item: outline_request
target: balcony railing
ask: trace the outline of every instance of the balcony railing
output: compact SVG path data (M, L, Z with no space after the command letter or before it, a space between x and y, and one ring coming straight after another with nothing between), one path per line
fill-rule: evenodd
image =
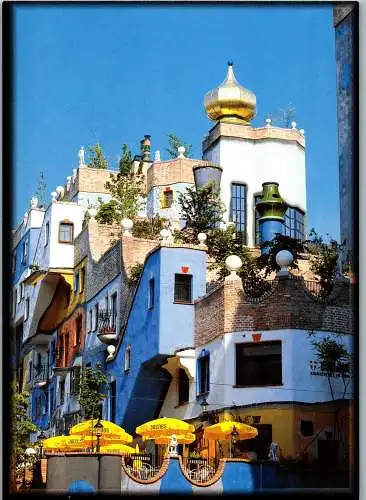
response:
M197 458L188 458L182 457L183 468L188 476L193 480L204 483L211 479L217 471L219 463L219 459L214 457L208 458L199 457Z
M34 366L33 371L33 381L34 383L47 382L50 376L49 369L48 365L44 364L40 364L42 365L38 365Z
M113 310L106 310L108 309L99 311L98 316L98 333L116 333L116 327L117 313Z

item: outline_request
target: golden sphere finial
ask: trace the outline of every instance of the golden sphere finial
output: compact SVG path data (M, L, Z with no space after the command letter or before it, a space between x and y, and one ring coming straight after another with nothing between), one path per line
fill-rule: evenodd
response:
M208 92L205 96L204 101L204 105L209 118L215 121L234 122L232 123L248 124L251 119L255 116L256 106L256 97L251 91L246 89L239 84L236 79L233 70L233 61L228 61L227 75L223 83L215 89Z

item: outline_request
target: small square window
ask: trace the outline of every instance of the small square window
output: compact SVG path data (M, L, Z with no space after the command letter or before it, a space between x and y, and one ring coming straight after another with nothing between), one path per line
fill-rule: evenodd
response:
M62 243L73 243L73 239L74 225L71 223L65 222L61 222L59 226L59 242Z
M174 302L187 303L191 303L192 299L192 275L182 274L175 274Z
M161 204L161 208L169 208L172 206L173 202L173 191L169 189L168 189L163 192L162 197Z
M154 278L151 278L149 281L149 286L148 305L148 310L153 309L154 305L154 296L155 282Z
M314 434L313 423L312 421L302 420L301 421L301 432L303 436L305 436L309 437L313 435Z

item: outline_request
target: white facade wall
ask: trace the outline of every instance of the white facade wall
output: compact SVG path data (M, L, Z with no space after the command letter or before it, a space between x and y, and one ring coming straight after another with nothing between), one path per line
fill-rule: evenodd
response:
M209 343L196 349L196 360L204 348L210 352L210 390L206 397L209 404L206 410L210 411L228 407L273 402L298 402L311 403L332 401L332 397L326 376L311 374L310 361L316 361L316 355L311 343L315 337L309 338L308 330L278 330L262 332L261 342L267 341L280 340L282 344L282 385L277 386L236 388L235 343L252 342L252 332L242 332L228 333ZM178 406L178 381L173 379L162 407L161 414L183 419L187 419L198 416L201 412L201 408L196 400L196 380L192 378L190 385L189 404ZM352 399L352 383L350 382L344 396L344 385L341 378L331 378L335 399L339 398ZM343 337L334 337L343 342L350 353L352 349L352 337L348 335ZM328 335L336 335L329 332L317 332L316 338L321 339Z
M111 200L111 194L102 193L88 192L79 192L73 197L72 201L82 206L86 209L94 208L98 209L100 205L100 201L101 199L103 204Z
M67 219L74 224L74 239L78 236L82 229L82 223L84 216L85 208L72 202L57 202L52 204L50 224L49 258L49 267L54 268L74 268L74 244L64 243L59 243L59 225L63 220Z
M221 196L227 210L224 218L228 221L231 196L231 184L236 182L247 184L247 224L248 246L254 246L255 230L254 195L262 193L262 182L278 182L280 194L290 205L295 206L306 212L306 186L305 163L305 150L297 143L293 141L286 141L277 139L255 140L221 137L217 144L203 155L205 160L217 163L223 168L221 183Z
M174 184L165 185L161 186L157 186L151 189L147 197L146 214L148 217L152 217L157 215L157 214L161 217L168 219L178 219L181 217L180 212L178 200L178 193L184 193L188 187L194 186L194 184L186 183L176 183ZM162 195L166 187L169 187L173 192L173 202L171 208L162 208L161 203Z

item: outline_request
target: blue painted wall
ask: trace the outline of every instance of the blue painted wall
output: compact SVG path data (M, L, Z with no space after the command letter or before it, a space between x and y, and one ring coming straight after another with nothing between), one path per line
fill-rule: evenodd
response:
M13 255L15 252L16 260L16 265L15 272L12 276L12 283L14 284L18 282L22 274L28 267L33 261L36 247L41 229L42 228L32 228L25 232L25 233L14 250ZM26 242L28 246L28 252L25 261L22 260L23 254L23 246Z
M192 275L192 301L206 294L206 253L202 251L193 250L185 248L161 248L161 281L160 324L159 352L163 354L173 354L178 349L185 347L192 347L194 334L194 305L182 304L174 304L174 287L175 273L182 274L182 265L189 268L188 274Z
M341 242L345 240L351 259L356 259L356 254L354 246L354 198L356 194L354 187L357 183L356 159L354 153L354 140L357 108L355 82L355 51L357 42L356 37L356 26L357 20L355 8L335 28L337 84L338 145L339 151L339 185L340 207L340 238Z
M86 304L86 312L85 321L86 321L84 350L83 359L84 364L91 362L92 366L95 366L98 362L104 364L106 353L105 353L107 346L99 341L97 334L98 332L97 327L95 330L89 331L89 325L90 321L89 316L89 311L92 310L94 316L94 310L97 303L99 304L99 309L100 311L110 307L110 298L113 293L117 292L117 319L116 317L117 332L119 331L120 319L119 321L120 313L120 276L117 276L105 286L90 300ZM108 306L106 306L106 299L108 296Z
M150 373L146 373L142 364L150 359L154 358L158 353L159 320L160 284L160 252L154 252L147 260L135 296L125 333L118 352L116 358L107 365L107 370L110 375L115 377L116 383L116 423L121 424L132 433L136 428L134 422L138 422L153 410L157 399L157 391L153 391L149 384L155 385L156 379L152 378ZM148 298L149 282L152 276L155 281L154 307L149 311L148 307ZM124 368L125 350L128 345L131 345L131 366L129 371L125 372ZM149 387L148 400L144 390Z
M165 363L168 355L172 355L177 348L193 346L194 305L174 304L174 273L182 273L181 266L188 266L193 277L192 294L193 299L205 293L205 252L188 249L163 247L150 255L146 262L135 297L124 336L115 359L107 365L107 371L116 381L116 422L131 433L140 424L157 417L172 376L160 367ZM148 309L149 291L149 282L152 277L155 282L154 305L152 309ZM127 373L124 369L125 349L131 345L131 368Z

